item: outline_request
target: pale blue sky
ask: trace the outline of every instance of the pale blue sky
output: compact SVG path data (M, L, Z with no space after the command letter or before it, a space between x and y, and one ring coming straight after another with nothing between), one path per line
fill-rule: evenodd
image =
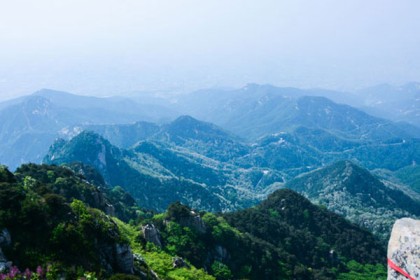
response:
M323 87L335 89L351 89L385 82L397 84L415 80L420 82L420 1L416 0L305 0L253 0L148 0L16 0L12 1L0 0L0 100L32 92L41 88L52 88L83 94L112 95L134 90L168 90L184 91L213 86L240 86L250 82L269 83L281 86L314 87Z

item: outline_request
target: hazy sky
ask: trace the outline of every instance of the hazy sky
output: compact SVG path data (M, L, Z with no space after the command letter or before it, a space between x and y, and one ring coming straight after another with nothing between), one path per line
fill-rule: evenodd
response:
M53 88L81 94L113 95L135 90L165 90L186 91L199 88L219 86L238 87L250 82L275 84L280 86L321 87L336 89L349 89L386 82L397 84L409 81L420 81L420 0L253 0L148 0L0 0L0 99L33 92L41 88Z

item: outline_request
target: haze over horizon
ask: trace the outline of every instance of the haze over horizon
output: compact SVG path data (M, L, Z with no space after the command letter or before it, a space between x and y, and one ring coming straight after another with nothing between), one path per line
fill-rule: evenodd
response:
M400 84L420 80L420 34L419 1L411 0L394 1L386 0L360 1L276 1L272 0L258 1L195 1L191 0L167 1L162 0L146 1L124 0L61 1L45 0L38 1L19 0L3 3L0 13L0 101L34 92L42 88L51 88L84 95L116 95L134 91L146 91L159 90L182 92L211 87L239 87L249 83L257 83L306 88L319 87L330 89L350 90L382 83Z

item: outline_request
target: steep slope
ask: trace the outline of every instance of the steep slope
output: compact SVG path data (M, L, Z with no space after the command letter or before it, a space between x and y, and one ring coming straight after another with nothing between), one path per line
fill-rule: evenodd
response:
M216 280L210 275L189 265L188 269L184 268L173 268L172 263L172 255L162 252L157 256L140 248L139 239L139 229L132 230L131 226L103 212L117 205L125 207L128 213L134 209L135 216L130 218L132 224L150 214L142 211L136 206L126 204L127 194L120 190L113 190L106 194L107 189L91 185L82 177L74 173L68 168L54 166L29 164L19 167L15 175L0 165L0 279L126 279L155 280L159 279ZM85 166L77 166L94 177L98 176ZM165 272L155 265L157 261L164 264ZM146 257L158 272L153 271L143 257Z
M29 96L6 102L0 106L0 147L0 162L14 169L20 164L26 162L40 162L50 146L58 135L67 133L68 128L76 125L97 123L98 124L123 123L132 123L140 120L157 121L167 118L172 118L171 111L160 108L137 104L130 100L119 98L100 98L79 96L66 93L48 90L43 90Z
M9 234L11 241L9 245L2 248L8 259L21 268L30 268L34 270L38 266L46 266L48 262L55 272L54 278L58 278L59 273L64 273L70 278L76 277L74 266L78 266L88 271L97 271L104 276L117 272L133 273L133 262L122 254L131 252L127 244L127 240L123 240L116 224L99 209L106 211L112 206L107 197L96 187L85 182L68 169L50 166L38 166L34 164L21 166L14 175L4 168L0 168L0 174L9 174L8 179L1 178L0 185L0 228Z
M366 170L348 161L340 161L324 168L299 176L286 184L285 187L301 193L317 204L324 205L329 209L370 230L379 235L385 240L388 238L393 222L400 217L409 216L420 216L420 203L414 201L400 190L392 189L386 186Z
M319 258L319 252L315 252L321 247L324 251L321 255L327 256L332 248L340 256L363 263L376 262L383 259L383 249L371 234L361 229L342 218L328 211L315 206L298 194L290 190L277 190L257 207L225 215L226 220L241 231L247 232L278 247L288 248L298 257L299 261L313 267L319 267L322 262L328 262L327 259Z

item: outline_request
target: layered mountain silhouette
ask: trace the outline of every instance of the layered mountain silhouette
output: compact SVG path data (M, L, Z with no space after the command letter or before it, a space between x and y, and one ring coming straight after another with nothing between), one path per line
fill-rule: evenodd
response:
M239 90L209 90L196 92L181 99L178 103L178 110L185 112L197 118L214 123L248 139L254 139L272 133L284 131L289 132L298 127L303 126L315 129L323 129L337 135L358 140L369 139L379 140L397 137L418 137L420 133L419 128L396 124L386 120L370 116L362 111L350 106L336 103L320 95L325 94L332 96L331 92L304 90L289 88L280 88L268 85L259 85L251 84Z
M399 86L395 86L387 84L378 85L360 90L355 93L357 97L358 103L349 103L354 105L358 105L364 110L371 114L396 121L403 121L420 127L420 83L412 82Z
M178 200L194 207L217 211L233 209L250 205L263 198L270 188L283 181L284 176L281 172L272 170L271 172L255 167L240 169L231 164L218 161L190 151L172 147L160 142L142 141L129 149L121 149L110 144L106 139L92 132L83 132L69 141L61 140L56 142L51 148L44 160L47 163L61 164L65 163L80 162L93 166L101 173L107 183L112 186L120 185L133 195L144 207L160 210L165 209L170 202Z
M156 105L141 105L125 98L102 98L79 96L67 93L50 90L42 90L29 96L6 102L0 104L0 155L0 162L7 165L12 169L25 162L40 162L55 138L71 133L69 127L84 124L110 124L134 122L139 120L157 121L174 116L170 109L163 109ZM157 116L156 111L160 112Z

